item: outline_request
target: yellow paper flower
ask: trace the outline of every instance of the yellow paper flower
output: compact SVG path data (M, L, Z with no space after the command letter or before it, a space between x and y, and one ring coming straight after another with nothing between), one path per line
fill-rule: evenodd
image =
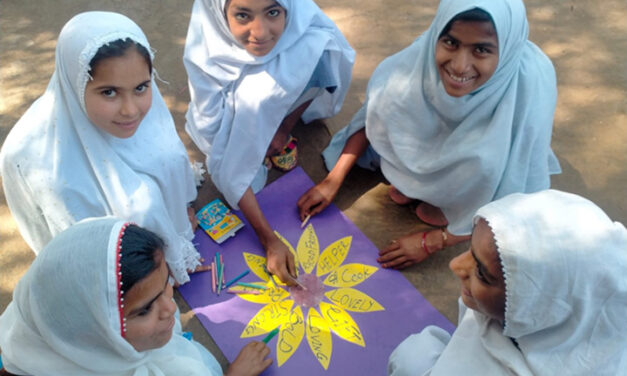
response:
M279 367L287 361L300 345L305 334L310 348L324 369L328 369L332 353L332 332L342 339L363 347L366 345L361 330L348 312L364 313L385 310L378 302L366 294L354 288L377 271L377 267L356 263L341 265L350 250L352 237L348 236L340 239L327 246L321 254L317 235L310 223L300 236L296 249L282 236L275 232L293 254L303 273L298 277L301 282L306 281L309 286L308 290L289 289L275 277L271 282L269 275L265 272L266 259L261 256L244 252L245 261L252 272L259 277L266 288L260 295L240 294L241 299L264 305L248 323L241 334L242 338L260 336L280 326L276 347L277 363ZM306 318L300 305L307 310ZM322 301L323 295L328 301ZM327 290L324 286L332 288Z

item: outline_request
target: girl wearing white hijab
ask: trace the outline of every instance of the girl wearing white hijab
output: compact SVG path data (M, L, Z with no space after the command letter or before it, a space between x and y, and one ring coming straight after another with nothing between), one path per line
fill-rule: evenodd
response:
M323 154L330 173L323 181L302 196L298 203L301 217L318 213L332 201L349 170L356 162L367 168L379 168L391 184L390 195L397 203L419 202L416 213L422 220L441 229L407 235L394 241L380 252L379 262L385 267L402 268L421 261L440 248L469 239L472 215L482 205L511 193L536 191L550 187L549 175L560 172L559 165L550 147L556 92L555 72L549 58L528 39L528 26L522 0L442 0L431 26L408 47L383 61L374 72L368 85L366 101L347 127L336 134Z
M134 375L138 376L223 375L220 366L212 355L198 343L182 336L167 265L164 260L164 243L155 233L112 217L83 220L56 236L37 257L14 291L13 300L0 318L0 347L5 370L14 375ZM257 375L271 363L271 359L265 359L270 350L261 342L250 342L231 365L227 374Z
M55 70L44 95L35 101L10 132L0 152L0 167L6 199L22 235L34 252L38 253L58 233L83 218L111 215L133 221L161 235L168 245L166 260L177 283L189 281L187 271L195 269L199 263L199 254L191 242L193 235L186 205L197 197L194 178L186 151L176 132L172 118L152 76L152 52L144 33L133 21L122 15L108 12L87 12L74 16L62 29L57 43Z
M459 325L452 337L438 327L429 327L405 340L390 356L388 371L390 375L476 375L481 374L520 375L620 375L627 370L627 246L627 229L620 223L614 222L595 204L579 196L554 190L547 190L531 194L513 194L480 208L475 217L470 250L452 260L449 267L461 280L462 290Z
M186 118L186 130L195 143L207 157L206 163L212 180L231 206L240 208L255 230L268 255L268 269L284 281L289 281L288 274L295 275L293 258L285 245L277 238L260 210L254 194L265 185L267 174L264 159L280 151L286 143L292 128L301 116L306 124L313 119L331 117L339 111L349 85L354 57L354 52L340 31L312 0L195 0L185 45L184 62L188 74L191 99ZM295 156L278 155L290 161L286 168L294 166Z

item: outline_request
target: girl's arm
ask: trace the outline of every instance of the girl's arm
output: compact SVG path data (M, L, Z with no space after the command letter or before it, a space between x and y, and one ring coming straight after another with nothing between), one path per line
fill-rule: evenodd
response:
M297 203L301 220L304 220L308 215L312 216L322 211L332 202L348 173L359 158L365 151L369 144L365 132L365 127L350 136L348 139L336 164L323 181L310 189L304 194L300 198Z
M283 282L289 285L296 284L292 281L296 276L296 269L294 257L285 244L277 237L267 221L260 208L254 194L249 187L240 200L238 204L242 212L255 231L260 241L266 252L267 264L267 268L270 273L275 275Z

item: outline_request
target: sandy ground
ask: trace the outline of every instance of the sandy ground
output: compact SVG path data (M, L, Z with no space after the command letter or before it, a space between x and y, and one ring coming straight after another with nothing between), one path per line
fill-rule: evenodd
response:
M548 54L556 67L559 91L552 144L564 172L551 180L554 188L581 194L597 203L615 220L627 223L627 21L627 1L620 0L590 1L576 0L526 0L527 12L530 25L530 38ZM54 55L57 35L67 20L77 13L90 10L107 10L120 12L132 18L142 27L156 51L155 65L161 77L170 83L159 85L191 158L204 160L183 130L185 113L189 98L182 56L192 0L145 1L110 0L106 1L80 0L0 0L0 142L4 142L7 133L34 100L42 94L54 69ZM437 7L438 0L345 0L341 1L317 0L322 9L334 20L357 52L352 84L341 113L325 122L299 128L295 131L301 138L301 165L316 182L325 175L319 154L332 133L340 129L360 106L368 79L376 66L382 59L406 46L430 24ZM409 230L424 228L406 208L394 206L386 196L386 185L380 175L355 168L335 202L379 248ZM425 262L402 272L438 309L455 323L457 314L456 301L459 290L455 277L447 270L448 261L467 246L463 244L435 255ZM13 288L35 257L21 238L2 195L0 201L0 313L10 301ZM186 306L181 307L186 328L215 352L219 352ZM201 189L196 206L201 206L217 195L214 187L208 182Z

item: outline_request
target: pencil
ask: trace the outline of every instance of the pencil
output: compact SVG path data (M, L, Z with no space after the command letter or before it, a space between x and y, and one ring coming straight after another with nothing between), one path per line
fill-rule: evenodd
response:
M299 281L295 278L290 275L288 275L291 280L293 281L304 290L306 291L308 290L306 286L304 285Z
M279 327L278 327L274 329L262 340L266 345L279 331Z
M222 280L224 276L224 263L221 263L220 265L220 269L219 273L220 277L219 276L218 291L218 295L219 295L223 285Z
M308 214L302 222L300 226L301 229L305 227L306 223L307 224L311 217L311 214Z
M265 290L268 288L265 286L248 283L242 282L237 282L237 285L244 286L244 287L248 287L258 289Z
M263 265L263 269L264 271L267 275L274 286L276 288L278 288L278 286L274 280L273 277L273 275L267 270L266 265Z
M232 279L224 285L224 288L228 288L229 287L240 279L247 275L249 272L248 268L247 270L246 270L234 278Z
M220 265L219 252L215 252L217 253L214 256L214 260L216 267L216 289L218 289L218 287L220 284L220 277L221 279L220 272Z
M227 292L233 294L250 294L257 295L261 294L261 292L256 290L250 291L252 290L241 290L230 288L232 289L228 289Z
M223 261L223 256L224 255L220 254L220 262L223 267L222 266L222 271L221 273L222 277L221 281L222 285L222 288L225 288L225 272L224 274L225 265Z
M211 274L212 278L212 290L215 294L216 290L216 271L215 262L212 262Z

